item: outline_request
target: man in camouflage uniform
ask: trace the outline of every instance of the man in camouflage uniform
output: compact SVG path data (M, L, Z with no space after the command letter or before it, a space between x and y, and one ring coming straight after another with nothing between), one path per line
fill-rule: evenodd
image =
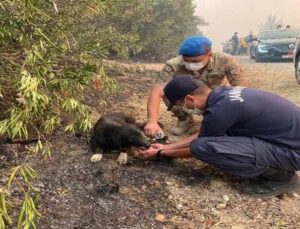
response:
M201 80L212 89L218 86L224 85L228 82L233 86L245 85L244 78L241 66L233 59L233 57L224 53L212 52L211 47L212 43L211 40L204 36L192 36L184 40L179 49L179 56L167 61L161 73L166 80L168 82L178 75L189 75L197 79ZM165 85L153 85L148 101L148 122L145 128L145 134L152 137L161 131L161 130L158 124L159 112L159 108L161 99L162 97L168 106L168 102L164 97L163 86ZM192 113L182 107L174 106L171 111L178 119L177 125L172 128L171 132L176 135L183 135L193 126L194 122Z

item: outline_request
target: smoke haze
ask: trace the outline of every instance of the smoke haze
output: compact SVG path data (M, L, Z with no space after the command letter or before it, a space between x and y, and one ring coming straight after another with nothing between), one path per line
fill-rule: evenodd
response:
M221 49L221 43L231 38L234 32L238 32L240 37L248 36L249 31L253 31L257 35L259 25L265 22L269 15L276 15L278 20L282 20L284 25L290 25L293 27L300 27L300 0L251 0L253 1L245 0L195 0L196 7L196 14L204 18L210 25L199 28L206 35L212 39L214 43L214 47L217 51Z

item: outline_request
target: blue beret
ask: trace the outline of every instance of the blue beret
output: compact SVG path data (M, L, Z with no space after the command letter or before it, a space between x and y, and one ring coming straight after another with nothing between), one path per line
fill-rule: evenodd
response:
M212 45L212 41L208 38L204 36L192 36L190 37L189 37L183 41L179 49L179 54L183 56L191 57L198 56L205 54L208 50L210 50Z

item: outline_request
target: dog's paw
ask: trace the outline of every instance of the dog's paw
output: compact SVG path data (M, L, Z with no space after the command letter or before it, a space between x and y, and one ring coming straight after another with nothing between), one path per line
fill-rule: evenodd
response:
M93 163L98 162L102 160L103 156L102 154L94 154L90 159L91 162Z
M127 164L128 160L128 154L123 152L121 152L117 160L117 161L120 165L124 165Z

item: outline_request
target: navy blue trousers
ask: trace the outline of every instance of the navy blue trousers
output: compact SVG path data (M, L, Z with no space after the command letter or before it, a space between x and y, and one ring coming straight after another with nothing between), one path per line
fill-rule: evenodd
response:
M289 171L295 171L300 170L300 153L285 146L276 145L256 138L223 136L225 137L200 137L191 142L190 149L193 155L198 159L215 166L233 175L246 178L253 178L261 174L269 167Z

